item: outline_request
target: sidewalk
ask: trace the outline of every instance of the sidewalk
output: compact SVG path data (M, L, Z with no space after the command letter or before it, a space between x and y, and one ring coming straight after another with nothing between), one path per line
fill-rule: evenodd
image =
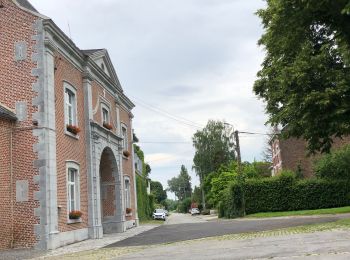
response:
M9 250L0 252L0 260L25 259L44 259L47 257L56 256L90 250L95 250L104 247L108 245L125 239L139 234L157 227L157 225L148 225L146 224L130 229L123 233L107 234L106 233L102 239L91 239L69 245L54 250L46 251L39 251L31 249L27 249Z

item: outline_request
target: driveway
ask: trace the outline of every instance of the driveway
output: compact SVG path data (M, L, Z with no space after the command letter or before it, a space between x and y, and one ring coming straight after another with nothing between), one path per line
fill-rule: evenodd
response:
M242 233L263 231L297 226L309 224L332 222L345 218L350 218L349 214L343 214L341 215L310 217L293 217L287 218L265 219L261 220L257 219L246 219L228 220L191 223L175 224L171 224L171 217L168 223L148 231L113 244L106 246L110 247L142 246L190 240L208 237ZM175 216L174 219L179 219L180 216ZM185 218L188 220L187 216L182 216Z

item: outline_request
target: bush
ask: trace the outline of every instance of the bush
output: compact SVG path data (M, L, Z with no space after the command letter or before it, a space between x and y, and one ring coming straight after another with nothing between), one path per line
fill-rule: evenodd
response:
M219 216L224 217L233 217L242 216L242 211L245 207L245 214L251 214L261 212L288 211L295 210L303 210L316 209L347 206L350 205L350 186L348 181L338 180L312 179L298 180L293 173L285 173L277 177L258 179L249 179L240 183L236 182L232 183L228 189L224 200L220 203L219 210Z
M178 210L181 213L188 213L189 210L191 205L191 198L185 198L184 200L179 203Z
M314 169L317 177L321 178L330 179L345 179L350 180L350 145L346 145L340 149L333 152L325 155L315 163Z

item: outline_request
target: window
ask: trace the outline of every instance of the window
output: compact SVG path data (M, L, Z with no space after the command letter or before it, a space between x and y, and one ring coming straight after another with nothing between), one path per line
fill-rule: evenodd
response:
M125 179L125 188L124 186L125 190L125 208L130 208L131 206L130 185L130 180L127 176Z
M77 108L76 97L76 93L73 87L72 87L67 84L65 84L65 124L68 125L72 125L76 126L77 124Z
M124 150L128 150L128 146L127 133L127 128L124 126L122 126L122 132L123 144L123 148Z
M80 198L79 177L79 166L75 163L71 163L67 164L67 184L68 208L68 212L70 212L76 210L80 210Z
M102 114L103 124L109 124L109 112L106 108L102 108Z

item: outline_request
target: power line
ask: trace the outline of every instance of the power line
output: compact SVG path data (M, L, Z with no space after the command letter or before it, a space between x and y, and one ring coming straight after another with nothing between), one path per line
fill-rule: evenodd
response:
M134 99L136 99L135 103L142 106L143 107L157 113L174 120L188 126L194 127L198 129L200 129L204 127L192 121L172 114L166 111L152 105L146 103L138 98L131 96Z

